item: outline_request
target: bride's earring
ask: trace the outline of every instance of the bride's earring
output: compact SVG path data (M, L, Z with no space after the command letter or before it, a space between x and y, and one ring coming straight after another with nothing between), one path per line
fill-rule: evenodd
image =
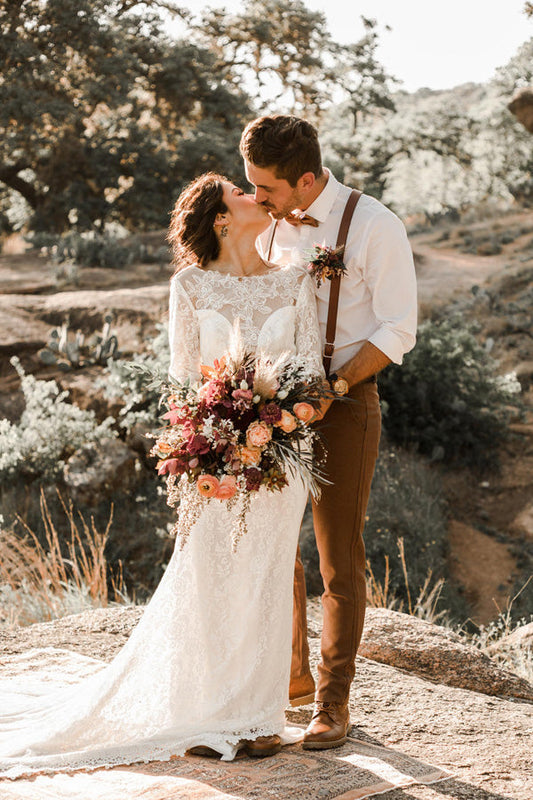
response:
M227 225L223 225L221 228L220 233L221 237L225 238L228 234L228 227Z

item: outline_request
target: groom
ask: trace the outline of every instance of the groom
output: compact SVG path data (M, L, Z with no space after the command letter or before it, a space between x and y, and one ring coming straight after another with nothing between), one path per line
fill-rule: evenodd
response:
M326 472L331 484L323 487L320 501L313 503L314 528L325 590L322 599L324 614L319 673L313 718L304 735L305 749L324 749L344 744L349 728L349 688L355 673L355 659L363 628L366 602L365 555L362 532L379 443L381 421L376 374L391 362L401 364L403 355L414 346L416 327L416 285L412 254L402 222L389 210L375 199L344 187L322 164L316 129L306 121L293 116L276 115L253 120L242 133L240 148L249 182L255 186L255 200L269 210L274 223L259 239L263 258L278 263L306 261L304 254L317 244L333 246L345 239L344 262L347 269L341 280L338 301L329 297L333 283L326 279L316 291L319 320L324 342L330 385L337 396L346 395L356 402L323 401L318 413L320 430L327 450ZM308 661L305 582L303 566L298 554L295 572L293 643L290 696L292 706L311 701L315 688Z

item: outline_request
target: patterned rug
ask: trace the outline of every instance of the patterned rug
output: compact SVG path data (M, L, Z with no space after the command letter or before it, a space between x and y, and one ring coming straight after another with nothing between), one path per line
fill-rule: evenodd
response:
M4 800L126 800L252 800L362 800L393 789L418 783L429 784L449 777L449 773L390 749L350 738L344 746L331 751L304 751L300 745L287 746L276 756L264 759L251 759L243 755L231 762L192 756L136 766L49 776L42 775L30 780L0 783L0 797Z

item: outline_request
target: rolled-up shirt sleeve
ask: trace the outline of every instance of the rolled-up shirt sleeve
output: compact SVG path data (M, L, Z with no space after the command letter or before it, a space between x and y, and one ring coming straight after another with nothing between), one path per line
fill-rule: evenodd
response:
M371 303L377 324L376 330L367 339L396 364L402 364L403 355L414 347L416 339L417 317L417 301L416 278L412 252L404 225L398 217L385 208L368 226L365 244L359 266L365 283L371 295Z

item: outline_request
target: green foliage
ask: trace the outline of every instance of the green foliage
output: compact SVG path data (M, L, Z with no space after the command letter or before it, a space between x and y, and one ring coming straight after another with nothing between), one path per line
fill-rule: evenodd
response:
M439 322L426 321L419 327L416 347L405 356L403 366L390 365L380 376L380 393L385 405L384 423L388 434L393 441L404 446L414 446L422 453L449 464L466 463L472 466L486 467L494 465L496 448L506 435L511 406L515 403L520 386L514 375L498 377L496 373L497 365L474 336L474 328L466 326L461 319L445 319Z
M32 210L31 228L61 232L69 227L69 216L75 213L79 229L86 230L116 219L138 229L166 225L168 210L181 187L194 175L181 147L194 139L198 124L213 125L211 148L218 169L230 173L239 172L238 139L248 101L239 89L229 88L213 69L213 55L188 41L172 41L164 34L163 10L181 16L185 13L171 0L162 4L155 0L126 2L94 0L66 3L61 0L28 0L0 5L0 183L21 195ZM234 144L228 160L228 140Z
M120 427L129 431L135 425L140 424L151 430L156 430L160 425L160 389L153 385L151 376L158 376L163 380L167 379L170 362L167 326L158 325L158 334L149 344L149 352L135 355L132 361L118 360L108 362L106 379L100 383L107 398L113 400L119 399L123 404L120 413Z
M391 84L392 80L377 59L378 34L376 21L362 17L365 33L359 41L345 46L333 41L327 27L325 14L312 11L300 0L244 0L240 13L230 14L221 9L212 9L206 12L195 29L198 40L214 54L216 67L233 86L252 85L264 99L260 110L297 113L319 119L325 107L335 107L340 100L347 98L354 127L361 116L380 108L392 109Z
M116 334L111 332L111 323L113 319L112 314L105 314L104 319L104 324L101 332L86 342L83 333L78 329L73 336L69 336L69 327L67 322L53 329L50 334L50 340L47 347L41 349L38 353L40 360L47 365L56 365L65 371L78 368L82 368L94 364L106 365L109 359L118 359L118 340Z
M66 460L76 449L89 442L101 442L117 434L111 429L114 422L110 417L98 424L94 412L83 410L67 402L68 392L61 391L55 381L42 381L25 374L17 357L12 357L11 362L20 376L25 405L20 421L14 424L5 419L0 420L0 485L7 485L15 481L38 479L44 483L52 482L61 475Z

